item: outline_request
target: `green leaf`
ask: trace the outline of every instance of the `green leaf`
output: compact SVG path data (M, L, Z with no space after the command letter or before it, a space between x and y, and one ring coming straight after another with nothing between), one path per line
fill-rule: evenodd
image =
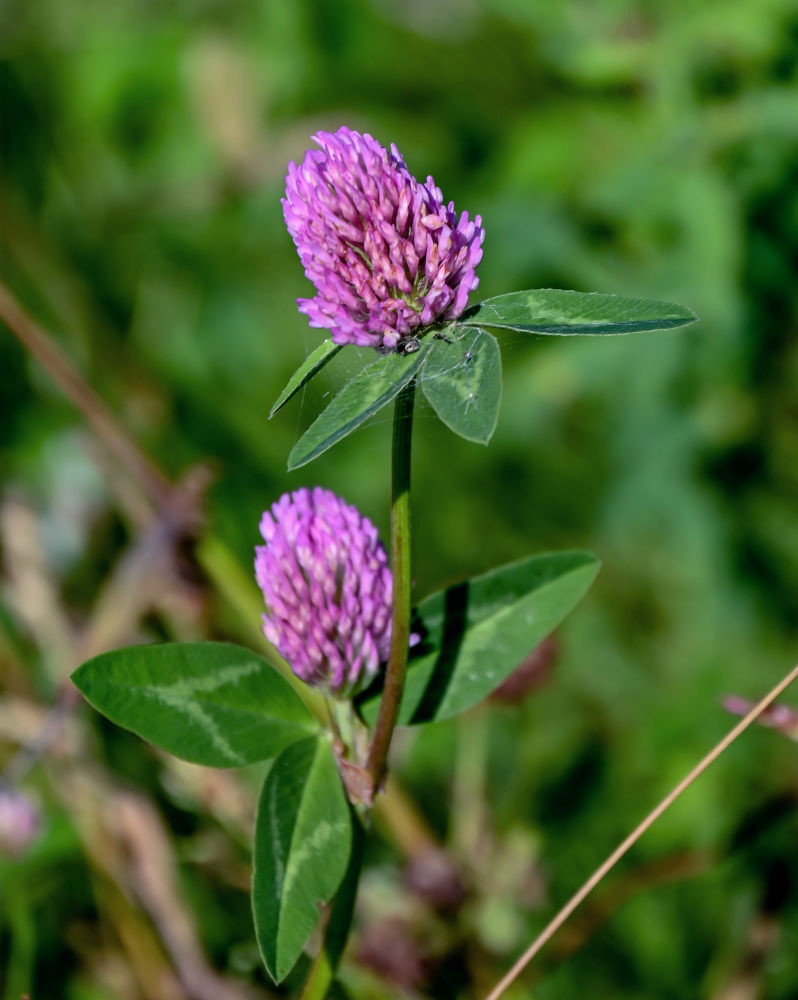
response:
M349 861L352 837L349 809L329 744L324 738L310 738L290 746L276 759L266 778L259 801L253 849L253 884L252 901L257 941L266 967L275 982L281 982L293 968L321 914L320 907L332 898L342 881Z
M233 767L269 758L315 730L317 726L295 691L264 659L248 650L230 644L197 642L134 646L104 653L83 664L72 675L72 680L89 702L110 720L182 759L213 767Z
M302 1000L316 1000L339 995L330 990L351 929L362 865L365 832L355 812L350 805L352 837L351 851L347 870L330 906L330 913L321 948L313 962L311 972L306 979L303 987Z
M442 421L454 432L471 441L487 444L497 423L502 386L501 377L501 357L498 343L491 334L479 328L467 331L451 341L439 339L432 343L420 382L424 394Z
M392 354L371 365L344 386L296 444L289 455L288 464L289 472L313 460L356 428L394 398L415 376L425 360L429 347L428 343L422 345L418 351L408 355Z
M504 681L529 653L554 628L583 597L601 566L597 558L588 552L572 551L534 556L498 568L426 598L417 608L413 626L422 636L422 642L412 651L399 717L401 724L412 724L453 717L478 703ZM366 693L367 704L360 710L369 723L376 718L379 694Z
M455 325L482 326L548 335L585 335L616 334L673 329L693 323L698 319L689 308L671 303L596 293L586 293L554 289L540 289L504 294L479 303L462 315Z
M332 340L328 338L312 351L291 377L272 407L269 414L269 420L340 351L342 345L335 344Z

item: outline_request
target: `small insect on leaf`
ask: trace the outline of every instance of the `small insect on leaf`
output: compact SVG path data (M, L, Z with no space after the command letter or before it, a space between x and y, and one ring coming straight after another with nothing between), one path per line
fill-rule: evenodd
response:
M484 330L474 329L454 340L447 338L433 341L421 379L422 391L441 420L454 432L471 441L487 444L496 426L501 394L501 365L499 347L495 339Z

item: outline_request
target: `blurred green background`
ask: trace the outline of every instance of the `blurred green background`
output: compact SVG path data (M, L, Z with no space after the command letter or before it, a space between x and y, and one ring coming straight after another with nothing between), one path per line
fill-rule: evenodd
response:
M126 0L0 0L0 278L55 339L171 481L206 460L213 466L199 563L183 545L170 586L147 606L112 589L117 642L206 636L256 642L258 609L248 580L260 513L284 490L319 483L340 492L387 531L389 418L384 415L296 474L285 473L286 454L334 388L367 357L351 347L271 423L266 413L288 376L320 339L293 304L309 290L282 220L280 201L287 161L301 157L314 130L346 124L398 145L413 173L433 176L458 209L482 214L486 233L479 297L541 285L662 298L692 306L702 322L686 331L608 339L502 338L505 389L498 431L487 451L453 436L422 405L415 440L416 594L531 552L579 545L604 560L598 583L557 635L556 662L534 694L399 739L394 760L406 790L468 890L460 905L443 905L407 876L416 841L378 823L342 987L353 997L480 997L569 893L730 724L722 695L760 696L796 659L798 606L798 10L790 0L704 0L703 4L572 0L180 0L168 5ZM273 995L255 954L246 890L253 776L207 775L167 760L82 708L20 786L42 810L42 834L23 852L0 860L0 978L3 1000L220 1000ZM664 818L536 964L517 998L796 1000L798 980L798 748L779 733L753 730ZM108 592L107 579L148 525L135 486L127 487L47 373L0 327L0 516L3 574L0 601L0 762L34 738ZM163 901L164 871L176 879Z

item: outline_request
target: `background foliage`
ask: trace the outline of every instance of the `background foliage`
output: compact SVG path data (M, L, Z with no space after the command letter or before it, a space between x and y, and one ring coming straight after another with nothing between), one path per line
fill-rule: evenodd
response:
M286 489L317 482L341 493L387 530L389 425L384 417L337 445L310 468L286 474L286 456L333 387L365 361L349 348L270 424L265 417L288 376L319 339L293 305L307 289L278 204L287 160L301 156L314 129L347 124L399 145L412 172L432 175L458 208L482 213L487 232L480 295L545 285L669 299L692 306L703 322L682 332L594 341L501 336L506 393L490 449L454 438L429 410L420 410L415 437L416 593L548 547L589 547L605 565L586 601L557 633L554 659L535 693L401 738L395 757L399 779L419 803L426 830L383 817L367 848L367 876L343 981L353 997L479 995L558 903L730 723L718 703L728 690L755 697L795 660L798 610L798 284L798 17L788 0L708 0L701 4L500 0L179 1L173 4L0 0L0 275L57 340L172 481L199 461L213 464L199 564L186 549L146 609L132 591L109 589L109 570L136 549L145 523L135 486L119 478L75 411L5 330L0 335L3 590L0 594L0 752L6 759L35 733L84 641L207 637L257 643L258 608L248 579L260 511ZM259 775L206 774L162 757L82 708L23 786L42 805L43 833L22 858L0 861L0 966L5 998L89 999L269 996L252 937L247 891L253 794ZM798 754L790 742L761 729L748 735L639 846L632 859L549 949L530 976L536 998L793 998L798 990ZM429 892L429 838L442 843L468 889L464 902Z

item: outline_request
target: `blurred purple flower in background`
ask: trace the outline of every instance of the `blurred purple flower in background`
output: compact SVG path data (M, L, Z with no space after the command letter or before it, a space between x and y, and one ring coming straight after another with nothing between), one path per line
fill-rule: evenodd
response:
M774 704L765 710L757 721L762 725L776 730L793 740L798 741L798 711L784 704ZM726 695L722 701L723 707L732 714L739 716L745 716L754 708L755 702L747 700L737 695Z
M457 318L466 307L469 293L479 285L474 270L481 259L484 234L479 215L470 221L467 211L457 218L452 201L446 205L431 176L422 184L410 174L394 144L388 152L370 136L342 127L334 133L320 132L313 137L322 149L308 151L301 165L290 163L283 206L286 223L308 277L318 290L314 299L298 299L299 310L308 316L311 326L331 329L333 342L377 347L385 351L403 350L412 340L414 331L435 321Z
M7 788L0 788L0 854L15 856L21 854L40 832L40 819L39 810L27 796Z
M261 519L260 530L266 544L255 548L255 573L268 610L263 618L263 632L302 680L344 697L365 686L388 656L391 632L392 574L374 524L333 493L318 487L283 495Z

